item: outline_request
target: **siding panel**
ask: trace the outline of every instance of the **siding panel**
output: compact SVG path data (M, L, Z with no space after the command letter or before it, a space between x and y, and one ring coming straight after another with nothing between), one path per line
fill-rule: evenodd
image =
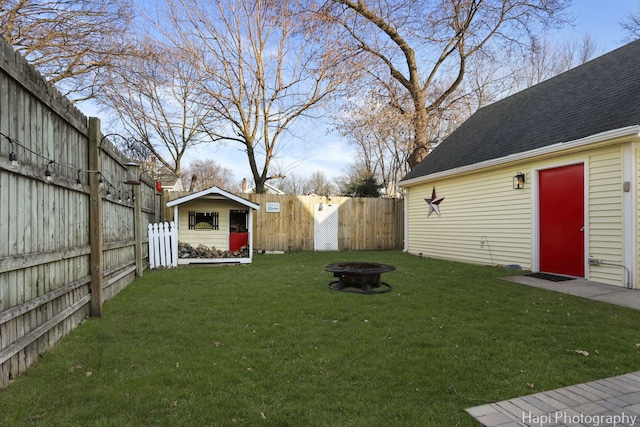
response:
M560 155L538 160L533 159L524 164L514 165L445 178L409 187L407 198L409 229L407 244L410 253L439 258L494 265L518 264L527 269L532 269L534 258L533 249L538 225L533 223L535 216L533 210L536 205L536 183L534 174L538 170L584 161L588 176L585 181L588 233L587 250L589 255L610 263L623 264L622 232L623 210L620 188L622 184L622 144L615 143L609 146L579 153ZM588 279L608 284L619 285L624 284L623 269L611 266L589 266L586 274ZM430 198L434 185L438 197L445 197L440 206L441 218L434 213L428 218L428 205L424 199ZM512 178L519 170L526 174L525 189L515 190L511 186ZM640 150L636 150L636 159L640 165ZM640 166L636 177L640 183ZM640 249L640 237L636 243ZM640 254L637 265L640 270ZM640 191L636 198L640 201Z
M589 154L588 199L589 216L588 221L588 245L589 251L588 255L602 260L608 263L623 264L623 207L621 193L623 164L622 163L622 145L616 145L611 147L594 151ZM619 285L624 285L624 272L620 267L602 266L588 266L587 278L594 281Z
M636 169L635 178L635 183L632 184L632 188L635 188L635 203L636 209L633 210L636 212L636 244L635 248L636 260L635 271L634 278L635 276L636 287L640 286L640 213L640 148L636 143L635 158L635 165Z
M498 265L517 264L530 269L531 261L530 249L531 245L531 186L526 184L523 190L513 190L512 179L517 170L507 169L474 174L432 182L426 185L409 188L408 216L411 226L408 238L409 252L437 258L460 260L474 263ZM434 185L438 197L445 197L440 206L441 218L434 213L428 216L429 206L424 199L430 198ZM526 181L530 183L530 173L526 172Z

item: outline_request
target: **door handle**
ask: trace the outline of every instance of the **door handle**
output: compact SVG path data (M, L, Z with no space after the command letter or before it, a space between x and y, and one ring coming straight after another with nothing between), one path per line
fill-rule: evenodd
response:
M584 232L584 226L579 229L581 230L579 231Z

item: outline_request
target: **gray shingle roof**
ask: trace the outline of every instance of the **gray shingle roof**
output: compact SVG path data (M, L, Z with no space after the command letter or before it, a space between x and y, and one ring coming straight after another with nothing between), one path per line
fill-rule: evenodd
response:
M558 143L568 142L602 132L640 124L640 39L534 86L481 109L474 114L449 136L430 154L404 177L403 181L535 149Z

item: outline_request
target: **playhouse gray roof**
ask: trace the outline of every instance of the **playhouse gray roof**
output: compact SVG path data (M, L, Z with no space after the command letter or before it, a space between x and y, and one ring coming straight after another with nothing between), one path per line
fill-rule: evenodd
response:
M554 144L572 141L603 132L640 124L640 39L584 64L497 102L480 109L468 119L401 180L404 181L544 147Z

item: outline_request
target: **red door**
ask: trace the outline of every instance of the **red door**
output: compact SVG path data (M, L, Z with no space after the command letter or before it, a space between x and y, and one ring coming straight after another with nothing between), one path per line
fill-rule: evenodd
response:
M539 171L539 217L540 271L579 277L584 277L584 164L569 166Z
M234 251L241 250L243 246L248 246L249 235L247 226L248 220L248 210L242 210L232 209L229 213L229 250Z
M233 232L229 234L229 251L236 251L241 250L243 246L248 246L248 232Z

